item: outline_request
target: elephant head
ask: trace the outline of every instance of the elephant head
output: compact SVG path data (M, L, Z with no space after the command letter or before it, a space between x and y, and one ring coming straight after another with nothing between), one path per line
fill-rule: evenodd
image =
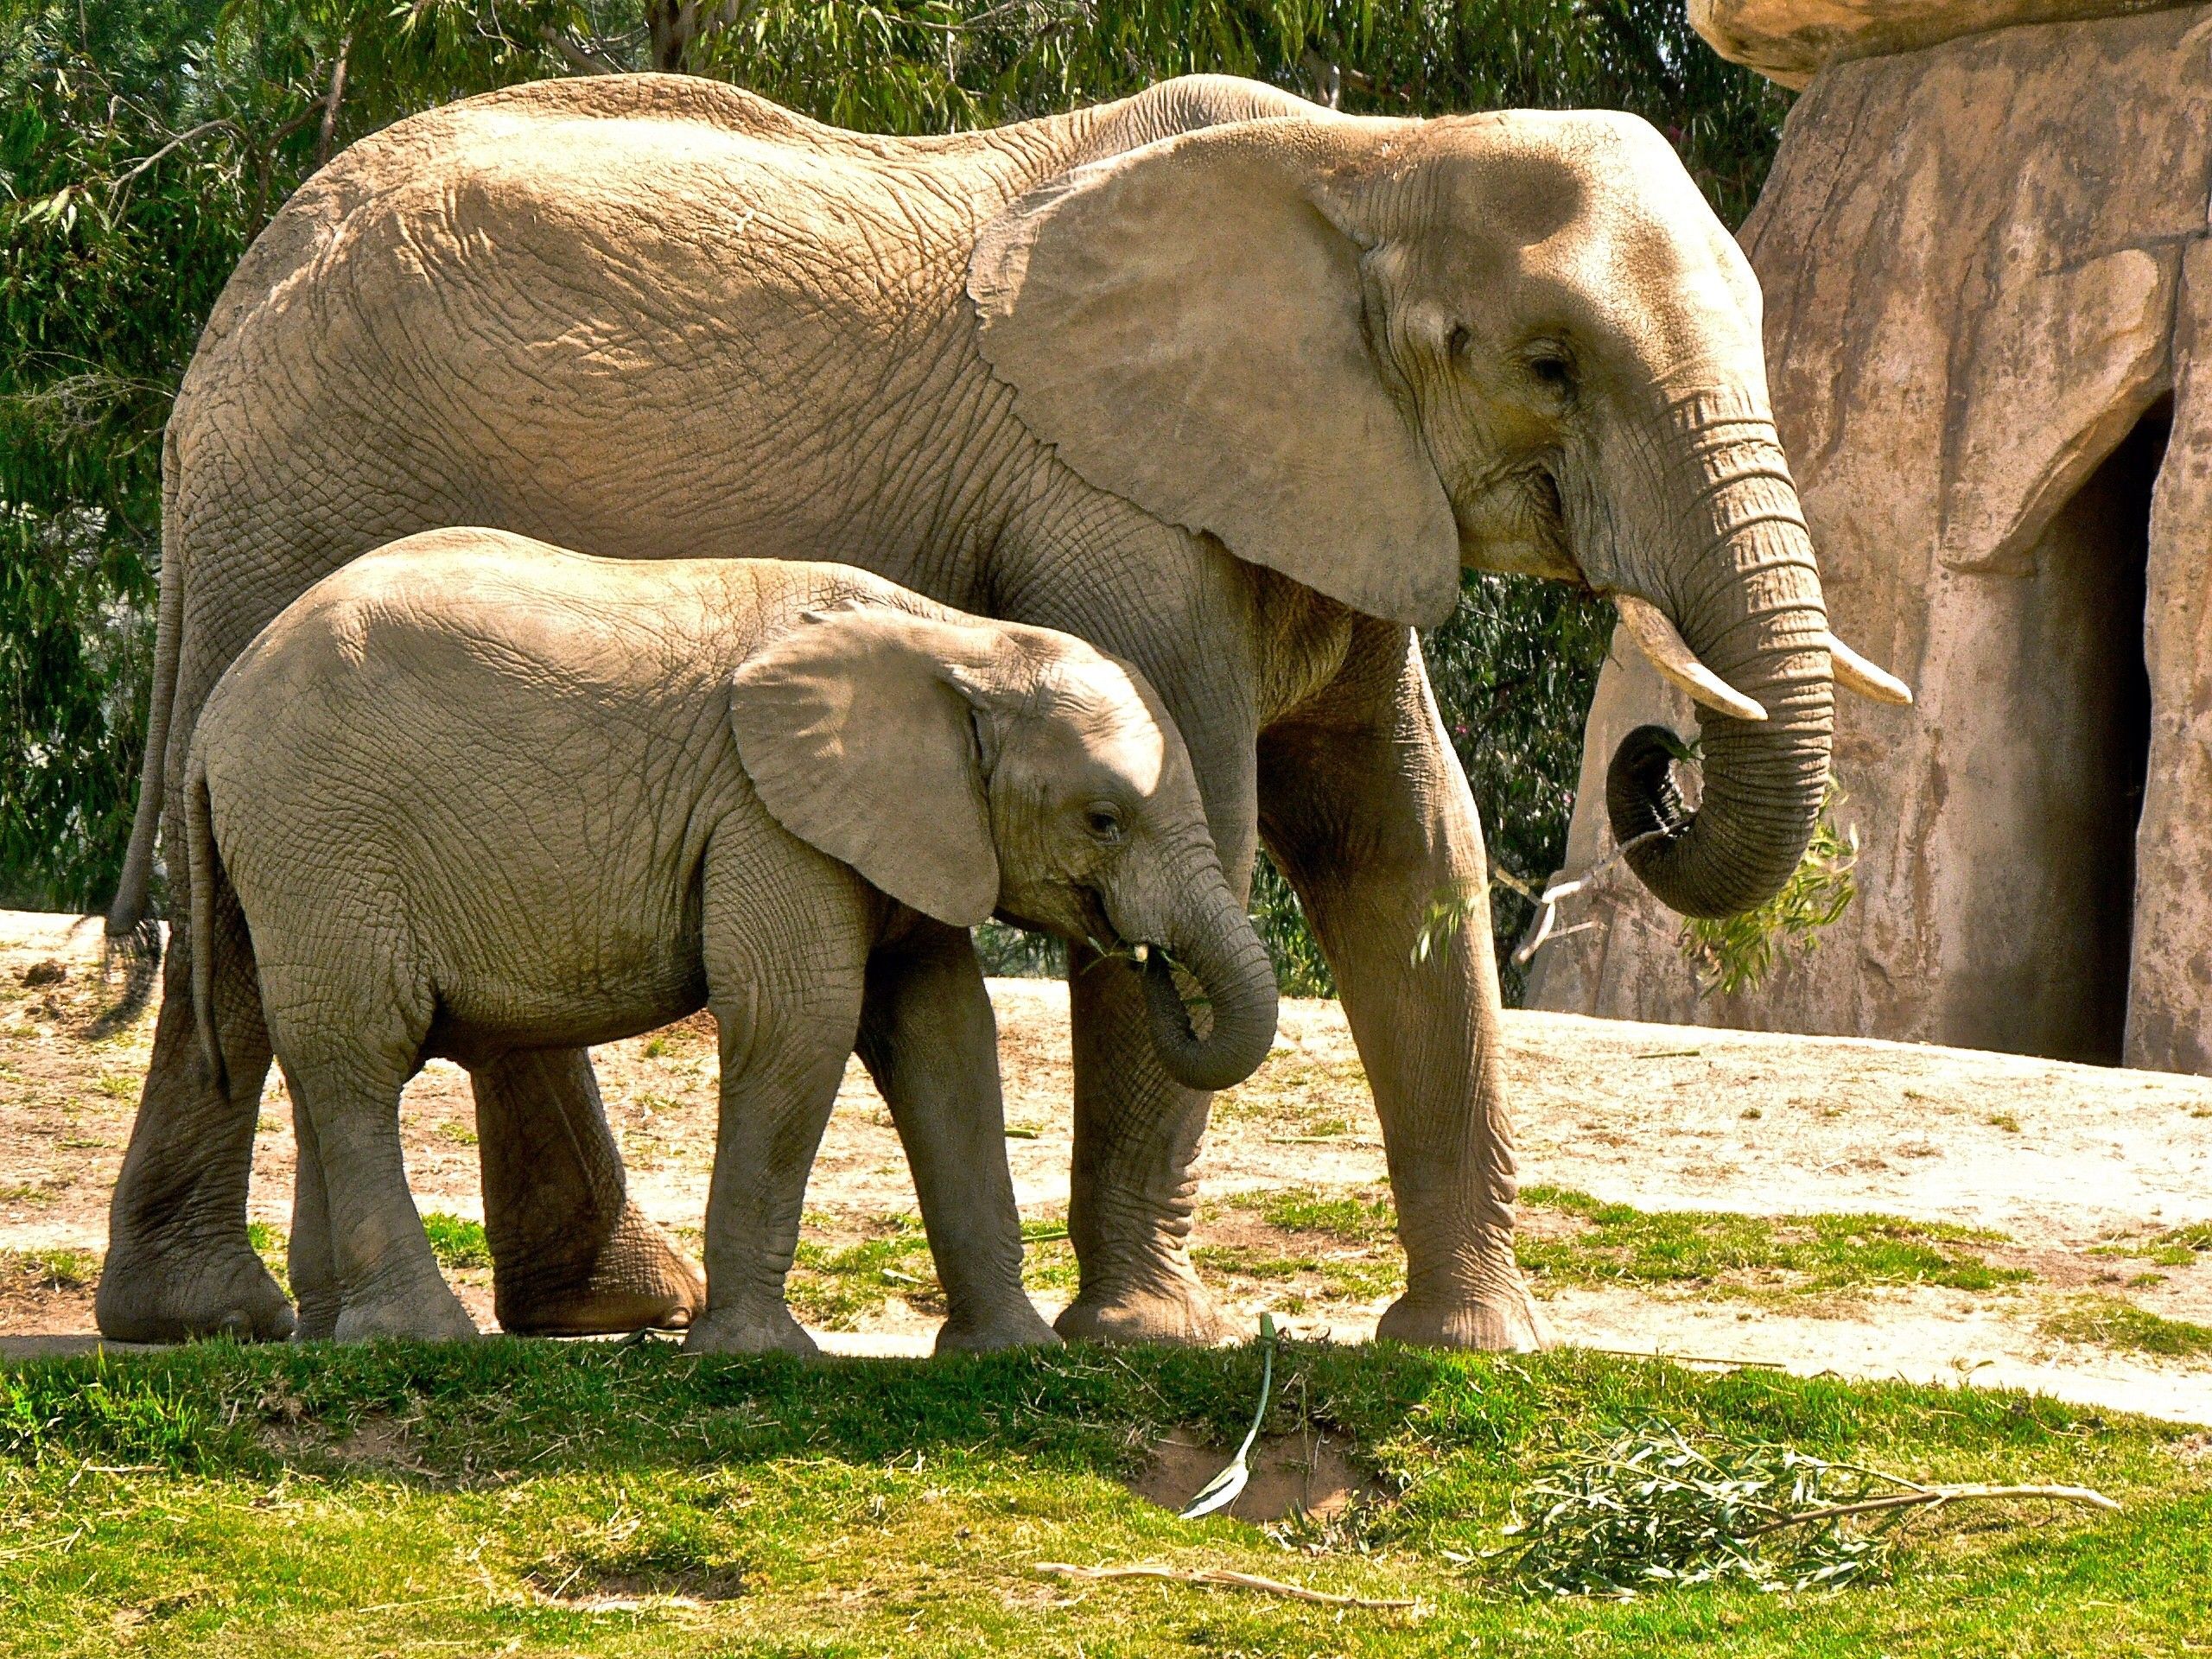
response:
M1135 670L1066 634L1028 626L918 614L884 605L847 605L814 612L752 655L736 673L730 714L741 760L766 807L793 835L847 863L893 898L951 925L968 927L993 915L1145 957L1154 1041L1169 1074L1191 1089L1217 1090L1243 1080L1265 1058L1275 1030L1276 987L1271 962L1220 866L1188 754L1159 696ZM1198 1036L1176 983L1179 967L1211 1013L1211 1029Z
M1610 798L1631 864L1662 900L1687 914L1726 915L1763 901L1793 871L1814 827L1826 781L1834 681L1894 700L1910 694L1830 638L1811 546L1770 412L1760 338L1760 296L1747 263L1658 133L1626 115L1515 112L1419 122L1345 117L1319 110L1188 132L1079 167L1021 197L985 224L968 268L985 358L1014 391L1014 412L1086 480L1363 612L1419 626L1440 624L1453 607L1462 566L1576 580L1616 601L1636 642L1703 707L1703 804L1687 812L1668 772L1671 751L1648 728L1616 756Z

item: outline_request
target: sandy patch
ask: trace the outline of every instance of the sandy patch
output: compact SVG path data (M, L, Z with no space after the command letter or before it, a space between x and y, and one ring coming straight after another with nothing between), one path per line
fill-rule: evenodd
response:
M1910 1045L1680 1028L1516 1012L1506 1017L1507 1058L1523 1179L1656 1211L1719 1211L1769 1217L1862 1211L2001 1230L1986 1259L2031 1270L2032 1282L1977 1293L1900 1285L1818 1297L1725 1294L1710 1286L1537 1287L1560 1336L1593 1345L1779 1363L1794 1370L2024 1385L2094 1404L2212 1421L2212 1358L2162 1359L2049 1338L2039 1326L2056 1297L2110 1295L2169 1319L2212 1324L2212 1252L2157 1264L2147 1240L2184 1224L2212 1220L2212 1081ZM1201 1209L1193 1243L1226 1264L1207 1274L1240 1320L1270 1307L1300 1331L1363 1338L1393 1292L1399 1264L1394 1244L1281 1231L1237 1198L1295 1188L1351 1197L1388 1190L1373 1103L1337 1004L1286 1001L1277 1051L1254 1080L1220 1098L1198 1169ZM129 1131L153 1021L101 1038L98 923L0 913L0 1249L100 1251L108 1196ZM711 1024L701 1018L594 1052L610 1117L642 1205L696 1246L711 1165L715 1066ZM994 981L1007 1097L1007 1151L1025 1217L1046 1224L1065 1213L1070 1146L1065 988L1055 982ZM831 1252L876 1237L916 1203L888 1113L855 1062L849 1069L809 1192L808 1241ZM408 1088L404 1116L410 1173L422 1210L481 1218L473 1109L464 1073L435 1062ZM925 1351L937 1320L926 1252L864 1273L851 1329L823 1335L831 1351ZM91 1330L90 1283L12 1256L0 1265L0 1332L66 1335ZM272 1078L260 1118L250 1214L278 1230L288 1227L293 1146L289 1104ZM1070 1293L1065 1243L1033 1246L1038 1302L1049 1313ZM453 1275L465 1303L489 1327L489 1274L478 1268ZM1556 1211L1530 1211L1533 1236L1562 1226Z

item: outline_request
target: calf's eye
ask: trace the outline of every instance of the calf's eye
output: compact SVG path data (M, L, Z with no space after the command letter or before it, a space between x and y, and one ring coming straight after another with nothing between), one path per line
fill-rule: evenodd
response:
M1122 820L1118 810L1109 805L1095 804L1085 810L1085 825L1090 836L1103 842L1112 843L1120 841L1123 832Z

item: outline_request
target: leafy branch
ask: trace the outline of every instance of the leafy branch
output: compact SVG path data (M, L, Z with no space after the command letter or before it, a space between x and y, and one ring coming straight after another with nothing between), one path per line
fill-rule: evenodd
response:
M1730 918L1684 919L1679 948L1695 969L1701 991L1733 995L1762 985L1784 955L1802 958L1817 948L1820 932L1839 920L1856 896L1855 867L1859 852L1856 827L1839 831L1832 812L1847 798L1832 778L1815 831L1803 858L1781 890L1762 906Z
M1508 1582L1526 1595L1628 1598L1656 1589L1734 1580L1762 1591L1833 1588L1885 1575L1909 1522L1957 1503L2041 1499L2118 1511L2119 1503L2087 1487L2036 1484L1930 1484L1861 1465L1827 1460L1777 1443L1691 1440L1671 1423L1648 1420L1564 1450L1539 1470L1506 1534L1511 1541L1487 1556Z

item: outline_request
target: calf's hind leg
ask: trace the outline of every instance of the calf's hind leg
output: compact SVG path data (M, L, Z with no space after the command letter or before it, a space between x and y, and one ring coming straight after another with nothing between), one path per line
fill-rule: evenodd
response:
M298 1315L293 1339L302 1342L330 1339L334 1336L340 1304L340 1287L332 1253L327 1200L319 1147L311 1116L302 1104L303 1096L299 1081L287 1071L283 1076L295 1124L296 1163L294 1203L288 1254L288 1274Z
M315 1264L327 1277L315 1300L327 1298L334 1284L337 1313L329 1333L340 1342L391 1337L437 1340L474 1337L477 1328L442 1277L407 1185L399 1126L399 1098L429 1023L429 1010L410 1011L396 1001L383 1010L353 1008L334 1020L327 995L316 1004L285 995L286 974L266 975L270 1023L302 1125L301 1155L316 1159L328 1255ZM358 964L351 971L322 966L298 976L305 982L326 986L359 979ZM312 1215L296 1215L296 1228L314 1224Z

